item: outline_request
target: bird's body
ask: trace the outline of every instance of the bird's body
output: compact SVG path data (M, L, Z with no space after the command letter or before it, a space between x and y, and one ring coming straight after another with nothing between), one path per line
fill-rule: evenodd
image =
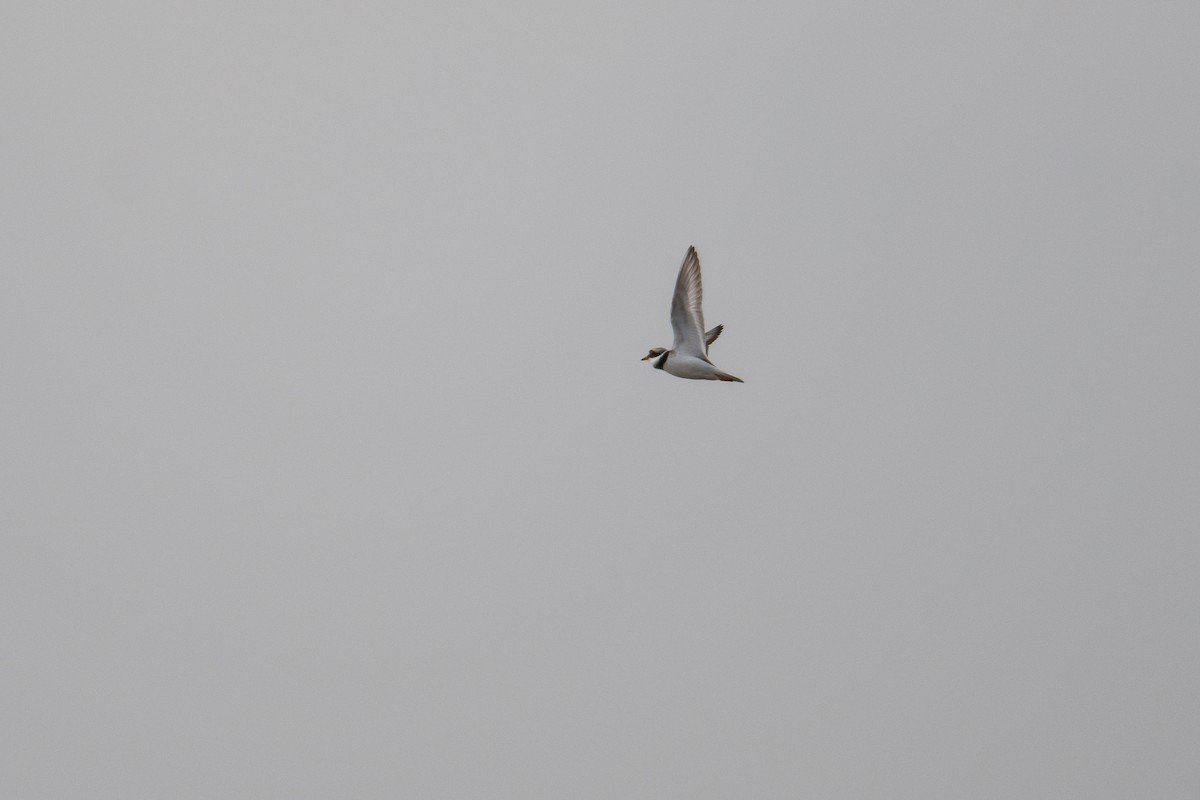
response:
M709 380L725 380L729 381L738 380L732 376L728 376L723 373L708 359L694 356L674 353L670 353L659 359L664 363L660 368L656 362L655 366L675 376L688 379Z
M694 246L689 248L678 275L671 308L671 318L675 341L671 350L658 347L652 348L642 360L656 359L654 367L677 377L700 380L717 380L731 382L744 381L717 368L707 357L708 346L724 331L721 324L705 333L702 308L703 294L698 253Z

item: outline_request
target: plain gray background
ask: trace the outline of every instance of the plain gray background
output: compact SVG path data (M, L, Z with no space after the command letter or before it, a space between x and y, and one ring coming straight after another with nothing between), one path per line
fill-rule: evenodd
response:
M13 798L1189 798L1200 796L1200 378L1200 62L1196 3L1040 3L8 3L0 26L3 489L1 795ZM678 262L694 242L705 265L707 322L728 326L711 355L745 385L675 380L638 360L650 346L671 344L667 311Z

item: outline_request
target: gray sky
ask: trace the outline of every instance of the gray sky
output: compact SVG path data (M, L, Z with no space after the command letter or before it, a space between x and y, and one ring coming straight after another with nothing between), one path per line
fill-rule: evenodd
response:
M1200 14L1194 3L499 4L12 3L0 28L0 306L2 469L0 795L16 798L1067 798L1197 798L1200 743L1200 320ZM677 380L638 361L650 346L671 344L667 310L676 270L689 243L703 256L707 321L728 326L711 355L745 385Z

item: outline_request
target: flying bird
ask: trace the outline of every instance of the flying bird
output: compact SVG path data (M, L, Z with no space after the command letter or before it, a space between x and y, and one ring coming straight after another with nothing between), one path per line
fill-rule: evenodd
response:
M675 341L670 351L660 347L652 348L642 360L657 359L652 366L678 377L702 380L717 380L731 382L744 382L740 379L720 370L707 358L708 347L723 332L723 324L705 332L702 307L703 297L700 263L696 249L692 245L685 256L678 275L671 307L671 320Z

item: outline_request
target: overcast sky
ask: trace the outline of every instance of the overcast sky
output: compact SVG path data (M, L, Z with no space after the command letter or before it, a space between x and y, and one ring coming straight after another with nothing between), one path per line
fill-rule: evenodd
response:
M9 3L0 26L0 536L0 796L15 798L460 798L1185 799L1200 795L1200 55L1200 9L1187 2L837 3ZM708 323L727 326L711 357L746 384L679 380L638 361L652 345L670 346L669 301L679 261L692 243L702 254Z

